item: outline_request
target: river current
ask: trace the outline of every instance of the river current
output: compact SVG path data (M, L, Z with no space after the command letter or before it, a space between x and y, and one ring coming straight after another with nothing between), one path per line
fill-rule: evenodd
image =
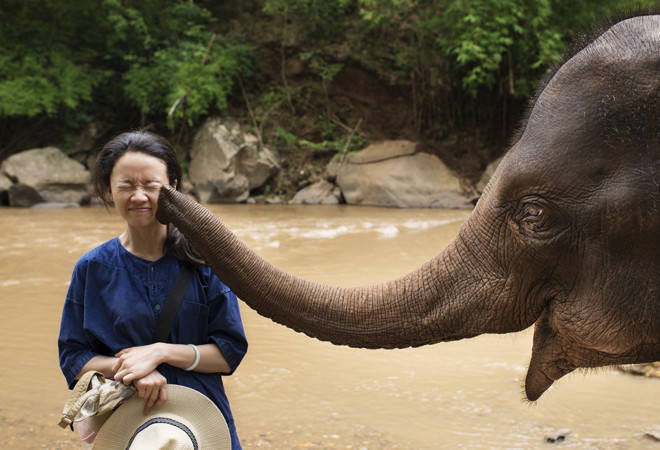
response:
M509 335L488 335L466 340L404 350L365 350L334 346L305 336L262 317L240 303L250 348L241 366L225 383L243 447L383 449L492 448L660 448L651 436L660 436L660 379L636 377L610 369L571 374L559 381L533 405L523 400L522 385L531 351L532 330ZM124 231L122 219L100 207L49 211L0 208L0 449L84 449L73 432L56 426L68 391L58 365L57 338L62 307L73 265L81 254ZM388 280L413 270L442 249L456 234L469 212L461 211L319 206L214 205L210 207L245 243L281 269L310 280L338 286L355 286Z

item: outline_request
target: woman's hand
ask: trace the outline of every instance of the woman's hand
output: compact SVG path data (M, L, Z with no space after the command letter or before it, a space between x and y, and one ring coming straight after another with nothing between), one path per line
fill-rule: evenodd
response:
M152 372L145 376L134 381L133 384L136 388L138 397L145 399L144 415L148 414L151 408L160 406L166 402L168 398L167 383L165 377L156 370L153 370Z
M164 357L160 342L154 344L124 349L116 354L117 361L114 367L114 379L118 380L128 385L146 376L152 372L163 362Z

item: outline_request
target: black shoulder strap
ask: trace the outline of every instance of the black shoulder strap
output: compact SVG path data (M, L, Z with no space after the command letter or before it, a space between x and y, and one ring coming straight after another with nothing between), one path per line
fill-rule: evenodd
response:
M172 326L182 299L192 279L194 272L194 267L189 262L183 262L179 272L169 292L160 315L159 315L153 337L153 342L166 342L169 336L170 330Z

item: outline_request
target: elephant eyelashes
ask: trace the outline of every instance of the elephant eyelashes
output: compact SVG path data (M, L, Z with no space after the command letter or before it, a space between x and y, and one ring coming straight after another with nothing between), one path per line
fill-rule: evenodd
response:
M549 213L551 208L547 205L538 203L545 203L543 200L537 199L533 202L524 203L520 206L517 214L514 218L512 225L517 232L530 237L541 239L545 239L549 238L559 231L556 226L556 222L553 226Z
M544 211L542 208L537 207L533 206L525 207L523 218L522 216L521 221L527 222L534 221L538 221L542 218Z
M514 216L514 220L521 225L539 225L546 217L546 205L541 205L542 201L539 199L528 199L527 201L523 200L519 206L517 214Z

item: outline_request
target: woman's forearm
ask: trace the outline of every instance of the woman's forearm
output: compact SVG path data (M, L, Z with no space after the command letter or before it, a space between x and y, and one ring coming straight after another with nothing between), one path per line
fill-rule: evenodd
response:
M193 370L197 372L206 373L230 373L232 369L227 362L217 345L212 343L196 346L200 354L199 362ZM167 363L173 366L185 369L191 366L194 362L196 357L196 353L193 347L188 345L174 344L162 344L168 347L163 349L165 356L163 362Z
M110 371L116 379L128 384L147 375L153 371L161 364L165 363L175 367L186 369L192 366L196 360L197 354L192 346L183 344L159 343L143 346L133 347L122 350L115 355L115 362ZM200 357L198 364L191 370L204 373L230 373L232 370L216 344L212 343L196 346Z
M115 374L114 367L118 358L106 356L98 355L93 357L87 362L76 376L75 379L77 380L81 378L83 374L89 371L97 371L103 374L104 378L113 378Z

